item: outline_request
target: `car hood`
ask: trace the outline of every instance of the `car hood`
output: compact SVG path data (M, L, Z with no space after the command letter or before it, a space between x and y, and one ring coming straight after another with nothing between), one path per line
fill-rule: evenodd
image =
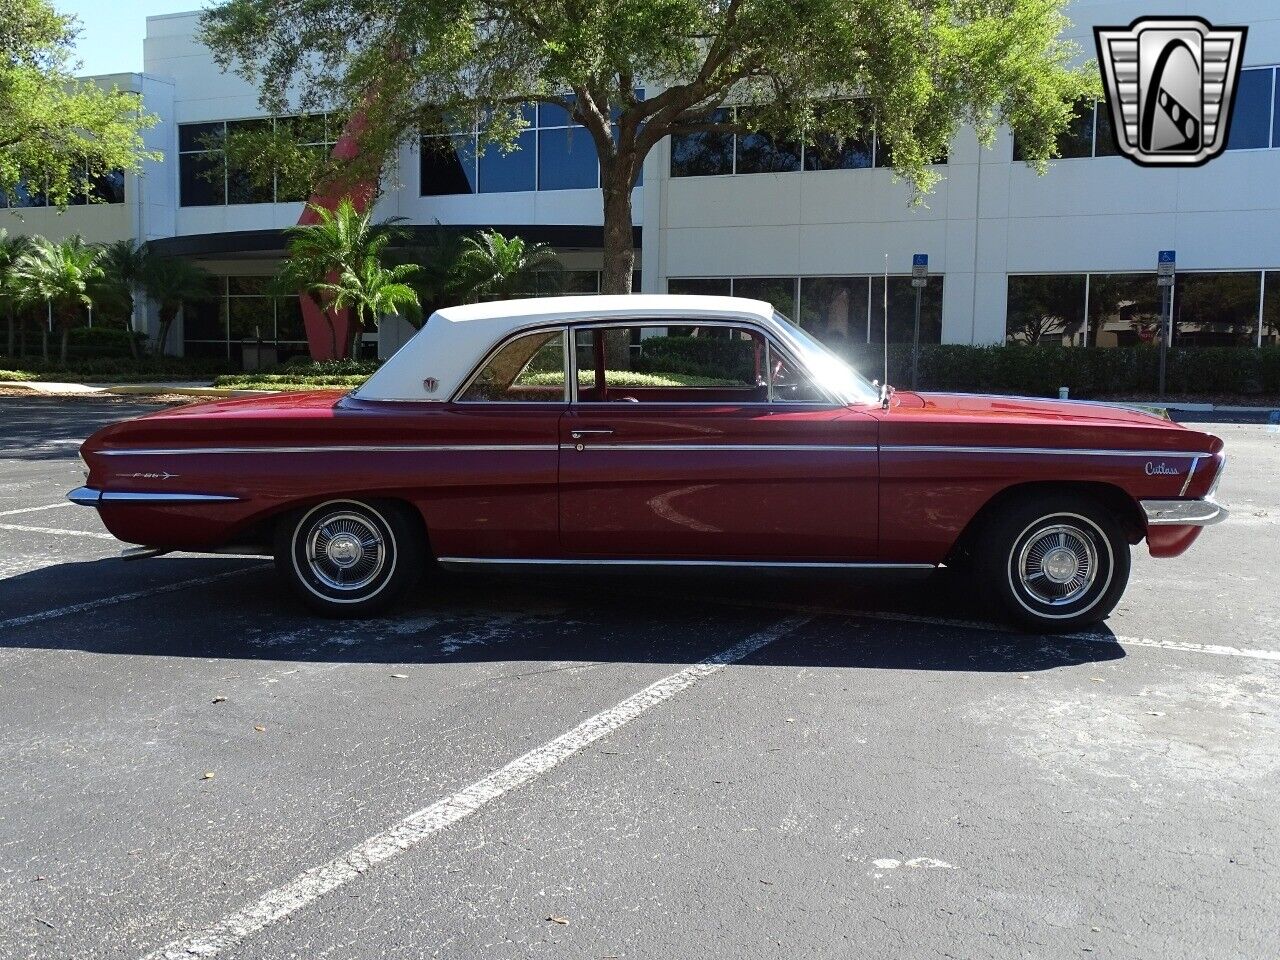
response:
M1217 453L1222 449L1222 440L1165 419L1159 414L1139 407L1091 402L984 395L899 391L894 393L889 410L882 412L882 442L945 445L1099 448Z

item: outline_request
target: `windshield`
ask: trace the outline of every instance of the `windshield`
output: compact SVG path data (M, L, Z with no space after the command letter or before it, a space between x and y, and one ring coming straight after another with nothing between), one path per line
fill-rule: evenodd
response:
M879 391L844 360L781 313L775 312L774 317L794 344L802 351L804 362L821 387L846 402L872 405L879 402Z

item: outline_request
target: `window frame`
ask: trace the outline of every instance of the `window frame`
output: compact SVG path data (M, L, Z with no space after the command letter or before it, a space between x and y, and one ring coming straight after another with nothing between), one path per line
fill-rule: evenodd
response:
M597 319L577 321L569 324L570 344L576 344L576 335L579 330L615 329L619 328L672 326L725 327L747 329L761 336L766 348L766 363L770 365L771 351L776 350L779 355L789 361L809 379L815 391L827 399L816 401L775 401L772 378L768 384L768 398L764 401L639 401L635 404L628 404L627 409L642 408L701 406L734 406L798 408L804 406L825 408L842 408L846 405L830 394L820 383L806 363L778 342L772 331L761 324L748 319L716 316L689 318L665 317L644 317L616 320ZM600 408L619 408L616 401L583 401L579 399L578 369L575 347L568 352L572 355L570 375L571 407Z
M523 409L543 407L566 408L571 404L570 395L576 393L569 380L572 364L569 358L571 342L569 325L560 321L551 323L537 323L512 330L487 352L449 399L450 403L462 405L507 406ZM561 401L544 400L528 401L506 400L468 400L463 398L490 363L507 347L521 338L541 332L551 332L557 330L561 332L565 388Z

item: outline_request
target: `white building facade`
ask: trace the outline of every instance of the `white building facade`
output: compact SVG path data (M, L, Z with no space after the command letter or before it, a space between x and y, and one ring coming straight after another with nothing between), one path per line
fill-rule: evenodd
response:
M1280 93L1280 25L1274 0L1216 0L1212 3L1077 0L1071 5L1072 35L1092 57L1094 25L1125 25L1141 15L1201 15L1217 24L1249 26L1228 151L1200 169L1149 169L1114 154L1106 109L1085 104L1057 159L1043 177L1020 161L1008 130L985 149L967 129L952 141L937 188L917 205L907 184L897 182L873 133L863 142L788 145L765 137L697 136L660 144L648 159L634 197L638 251L637 288L647 292L720 292L762 297L832 342L875 342L883 337L883 273L889 271L889 340L911 336L911 255L928 253L932 279L924 294L924 340L948 343L1024 342L1108 346L1150 341L1159 301L1154 276L1157 250L1175 249L1178 257L1174 344L1268 344L1280 341ZM93 241L134 237L200 262L221 277L217 301L187 310L175 337L189 355L238 357L237 343L253 337L277 340L283 353L303 349L297 304L266 297L264 284L281 252L280 230L297 222L302 200L230 180L219 187L200 175L210 137L229 123L262 121L255 91L236 76L222 74L196 39L197 12L148 18L143 73L98 79L137 91L160 121L146 139L165 159L124 180L120 202L53 209L25 205L8 229L54 236L78 233ZM590 292L598 288L602 215L596 162L587 132L546 107L530 111L516 153L478 152L468 131L401 151L375 214L403 217L423 239L438 230L497 229L552 243L561 252L568 292ZM338 133L320 117L311 121L316 145L331 144Z

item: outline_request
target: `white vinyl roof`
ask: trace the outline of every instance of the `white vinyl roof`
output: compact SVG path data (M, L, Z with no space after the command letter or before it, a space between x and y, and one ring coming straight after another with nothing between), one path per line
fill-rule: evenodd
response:
M675 295L610 295L520 299L459 306L437 311L409 341L354 393L362 400L448 401L457 391L466 377L493 347L518 330L560 322L636 320L656 320L685 323L713 319L740 319L773 326L774 307L764 301L727 297ZM435 390L427 390L426 380L435 380Z

